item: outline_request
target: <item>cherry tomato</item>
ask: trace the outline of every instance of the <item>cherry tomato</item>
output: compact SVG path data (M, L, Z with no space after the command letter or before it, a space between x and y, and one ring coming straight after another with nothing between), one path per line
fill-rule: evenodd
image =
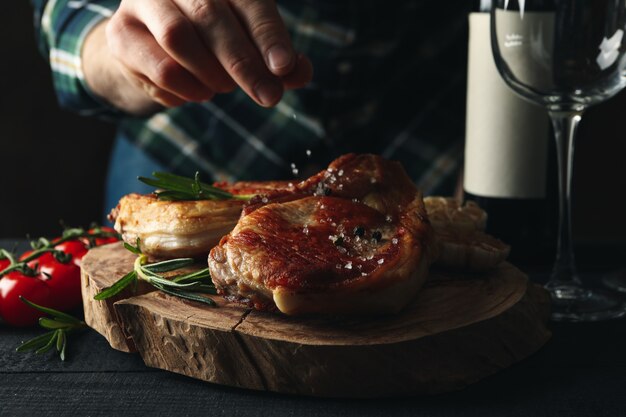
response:
M39 258L28 263L31 268L36 268L38 263L40 274L39 278L47 284L50 289L50 293L52 308L64 311L69 311L79 306L82 302L80 278L80 268L75 264L73 260L66 263L59 262L50 252L42 254Z
M10 265L10 261L7 259L0 259L0 272L2 271ZM1 296L0 298L0 304L2 303ZM0 279L2 279L2 276L0 276ZM0 317L1 319L1 314Z
M0 259L0 271L4 270L5 268L9 266L10 262L8 259Z
M15 326L27 326L36 324L39 318L45 315L20 301L19 296L22 296L28 300L40 305L47 307L51 307L50 289L45 282L36 277L28 277L19 272L14 271L0 279L0 315L7 324Z
M115 236L109 237L100 237L94 239L95 246L99 246L119 241L120 240ZM113 228L104 226L97 229L93 228L88 230L90 234L94 233L98 230L103 231L101 232L117 233ZM87 246L91 245L88 238L81 238L81 242L82 240Z
M81 261L83 257L87 252L88 250L84 243L77 240L73 240L71 241L67 241L57 245L53 248L63 251L64 253L72 255L72 261L75 265L80 267Z

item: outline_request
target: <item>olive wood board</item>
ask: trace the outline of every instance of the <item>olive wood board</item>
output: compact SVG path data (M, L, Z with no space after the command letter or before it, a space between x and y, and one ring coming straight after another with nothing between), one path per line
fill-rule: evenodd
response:
M82 262L82 289L86 323L107 338L113 348L127 352L139 352L147 366L158 368L219 384L251 389L313 396L366 398L440 393L459 389L510 366L538 350L552 335L546 327L550 315L549 296L543 288L530 282L525 274L507 262L487 273L476 275L431 269L429 278L412 303L399 314L373 317L292 317L248 309L213 295L217 308L159 293L146 283L140 283L135 292L126 290L109 300L94 301L93 296L131 270L135 256L117 243L91 249Z

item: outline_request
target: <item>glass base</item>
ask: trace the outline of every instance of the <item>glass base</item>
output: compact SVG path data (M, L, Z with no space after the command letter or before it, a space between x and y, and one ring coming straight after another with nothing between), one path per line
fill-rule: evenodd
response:
M622 269L624 270L617 271L607 275L602 279L602 283L608 288L614 291L617 291L622 293L626 293L626 269Z
M576 285L560 285L546 288L550 291L552 302L552 311L551 320L556 321L581 322L588 322L599 321L618 318L626 316L626 303L619 297L601 290L584 289Z

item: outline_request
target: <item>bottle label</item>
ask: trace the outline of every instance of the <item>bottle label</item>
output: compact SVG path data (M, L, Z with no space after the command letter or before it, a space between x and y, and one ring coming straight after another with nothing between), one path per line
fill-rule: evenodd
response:
M522 99L513 93L502 79L496 68L491 50L490 29L490 15L486 13L471 13L469 20L470 32L468 58L468 73L464 183L464 189L471 194L485 197L506 198L546 198L547 155L549 142L549 120L546 110Z
M523 14L519 11L496 9L495 14L497 23L496 28L496 37L499 47L500 54L508 69L517 81L539 91L548 91L555 88L554 81L553 55L554 41L555 12L543 12L527 11Z

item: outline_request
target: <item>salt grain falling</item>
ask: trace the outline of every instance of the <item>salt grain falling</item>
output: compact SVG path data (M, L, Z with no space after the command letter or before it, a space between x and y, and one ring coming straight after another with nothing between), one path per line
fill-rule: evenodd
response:
M307 149L306 152L307 157L310 157L312 153L311 150Z
M385 219L387 221L385 222L391 223L393 219L391 215L387 215Z
M376 262L380 265L382 265L384 263L384 259L382 258L380 259Z
M344 174L344 170L342 169L340 169L337 174L338 176L342 176Z
M310 234L309 233L308 225L305 225L303 229L303 233L306 235Z
M265 204L268 203L269 200L267 199L269 198L263 197L261 201Z
M345 268L350 270L351 268L352 270L352 262L348 262L345 266Z
M392 244L396 245L398 244L398 240L397 238L393 238L392 240Z
M362 271L361 276L365 276L368 274L364 272L363 273Z
M299 171L297 168L295 163L291 163L291 167L293 175L298 175Z

